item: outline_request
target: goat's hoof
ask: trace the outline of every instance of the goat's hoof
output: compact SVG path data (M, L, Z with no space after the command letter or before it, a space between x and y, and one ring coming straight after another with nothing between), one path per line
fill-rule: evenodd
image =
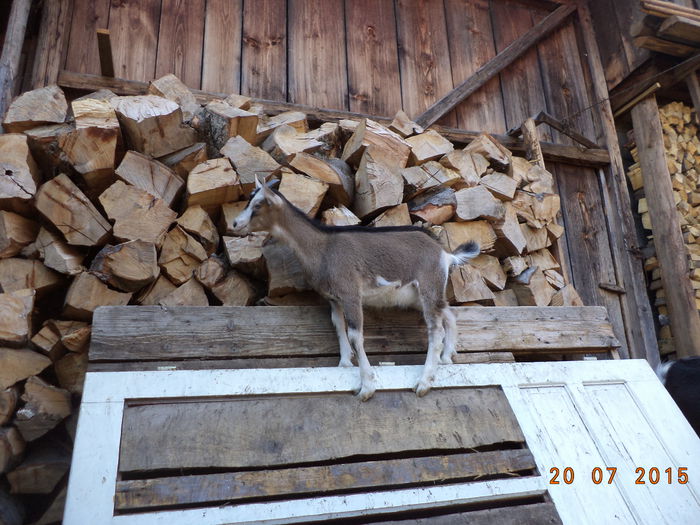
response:
M422 397L426 395L430 390L431 388L431 384L422 380L420 381L419 381L414 390L416 394L418 397Z
M357 397L363 402L369 400L374 395L375 391L375 386L369 386L363 385L361 389L356 392Z
M450 356L441 356L440 359L440 364L453 364L453 360L452 355L448 355Z
M351 360L349 359L345 360L341 359L339 363L339 367L352 367L354 366Z

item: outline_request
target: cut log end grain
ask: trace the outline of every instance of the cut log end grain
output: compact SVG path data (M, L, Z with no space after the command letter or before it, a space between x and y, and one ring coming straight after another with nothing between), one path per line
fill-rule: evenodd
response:
M25 289L7 293L0 293L0 345L19 346L26 344L31 334L32 322L32 314L34 307L36 292L30 289Z
M123 181L165 201L169 206L173 205L183 189L184 182L175 172L163 164L147 156L134 151L128 151L116 171L117 176Z
M68 105L63 91L57 85L50 85L45 87L23 93L10 104L2 122L2 126L6 132L15 133L24 131L40 125L52 123L62 123L67 119Z
M371 213L384 208L401 204L403 197L403 180L399 172L376 160L368 150L363 156L356 174L355 185L355 199L353 211L358 217L363 218Z
M375 162L379 162L397 169L406 167L411 151L411 146L400 135L369 119L363 119L355 128L350 138L345 144L341 158L352 166L357 167L361 162L366 150L370 152Z
M437 160L451 152L454 148L452 143L433 130L432 130L407 138L406 141L411 147L411 160L414 165L419 165L431 160Z
M248 192L252 190L255 182L256 175L262 179L274 174L278 173L281 167L280 164L265 151L252 145L242 137L233 137L227 141L221 149L221 153L230 160L238 175L244 192Z
M121 291L130 292L136 292L155 280L158 276L160 271L157 262L157 254L155 245L145 241L135 240L113 246L108 244L94 257L90 271L105 282Z
M222 204L237 200L240 194L239 177L226 157L206 161L193 168L187 180L187 190L186 199L187 207L200 206L211 215L218 213Z
M20 253L21 250L36 239L39 229L38 223L10 211L0 210L0 258L11 257Z
M343 206L337 206L339 207L330 208L323 211L321 220L323 224L331 226L348 226L360 224L360 220L350 210Z
M195 239L187 233L181 227L176 226L165 237L158 262L162 270L173 283L177 285L181 285L192 278L193 273L199 264L207 258L207 253L203 246Z
M120 292L111 289L97 277L87 272L83 272L75 277L68 290L65 298L63 314L66 318L71 319L87 321L91 320L95 309L100 306L107 305L127 305L133 294Z
M39 169L29 149L28 141L26 135L9 133L11 134L0 134L0 209L16 212L26 216L31 216L31 209L28 204L34 197L41 179Z
M44 435L72 413L70 394L67 390L50 385L40 378L33 376L26 380L24 392L21 398L24 402L24 406L17 411L15 423L25 441L32 441Z

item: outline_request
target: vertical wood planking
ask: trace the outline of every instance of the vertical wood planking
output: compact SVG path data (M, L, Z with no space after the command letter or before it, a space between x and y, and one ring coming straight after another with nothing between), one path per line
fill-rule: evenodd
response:
M110 0L74 0L74 4L70 28L68 47L65 63L65 69L74 72L101 75L96 29L107 29L109 21Z
M520 126L528 118L533 117L546 108L546 102L543 88L541 72L536 48L533 48L516 61L509 67L500 73L501 84L506 123L508 129ZM533 25L531 8L513 3L508 3L498 0L491 2L493 21L494 35L497 51L500 52L512 42L528 31ZM538 128L539 139L545 141L552 141L549 126L541 125Z
M243 14L242 63L241 93L248 96L279 101L287 101L287 39L286 0L257 0L254 2L248 1L244 3Z
M570 267L575 287L581 296L585 305L601 305L607 307L614 332L621 344L620 353L626 357L628 352L620 303L617 295L599 288L599 283L615 283L616 279L604 212L596 175L593 169L561 164L553 165L557 181L566 228Z
M333 109L348 109L347 99L348 91L343 0L288 0L289 61L288 66L288 97L290 102L304 104Z
M489 0L445 0L445 11L453 85L458 85L468 78L480 67L493 58L496 54L489 4ZM485 131L492 133L504 133L506 129L503 102L499 77L495 76L480 89L456 107L454 111L459 125L462 129Z
M349 107L350 111L383 116L393 116L402 106L397 43L396 22L393 0L350 0L345 2L346 25L348 29L347 36L349 99Z
M161 0L112 0L109 18L109 28L112 42L115 73L117 77L131 80L146 81L154 80L160 20Z
M203 41L206 0L162 0L160 28L159 34L155 77L159 78L170 73L174 74L185 84L191 88L199 89L201 82Z
M397 0L396 4L403 107L409 117L416 118L433 103L453 89L444 6L441 0ZM446 126L457 127L457 120L453 112L438 122Z
M204 45L201 86L203 90L224 93L238 93L240 88L241 42L241 32L242 0L207 0L204 35Z
M68 43L73 6L73 0L55 0L51 2L45 2L43 6L41 24L34 61L30 88L35 89L57 82L59 72L63 65Z

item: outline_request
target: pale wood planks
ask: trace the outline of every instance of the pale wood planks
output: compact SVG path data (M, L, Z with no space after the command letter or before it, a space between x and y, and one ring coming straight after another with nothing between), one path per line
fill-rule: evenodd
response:
M393 117L402 106L395 16L393 0L355 0L345 3L346 25L348 29L347 42L349 97L349 110L359 112Z
M469 77L477 70L496 55L489 5L495 5L487 0L445 0L445 6L449 51L453 84L458 85ZM499 78L496 76L488 81L465 101L455 107L454 111L461 129L481 129L490 133L504 133L507 129L504 116L503 98ZM513 5L507 3L507 9L513 9ZM503 2L496 2L497 6Z
M155 74L156 56L160 19L161 0L145 0L137 2L112 2L109 14L109 27L113 49L113 56L116 76L127 79L146 81L152 80Z
M96 310L90 354L91 361L137 361L200 358L214 359L225 358L338 356L338 342L326 307L225 307L203 308L182 307L164 310L159 307L106 307ZM452 308L457 317L459 333L458 349L465 352L502 350L535 353L539 350L569 352L604 351L617 345L604 307L514 307L472 308ZM427 348L427 334L419 312L387 310L379 312L366 311L364 331L366 351L370 354L421 353Z
M373 490L420 484L439 482L461 481L483 476L510 474L536 469L536 465L530 451L525 449L515 449L450 455L360 462L355 463L231 473L196 475L116 482L115 507L119 510L130 510L166 506L240 500L250 498L275 498L341 491Z
M502 390L496 386L479 388L435 390L426 398L418 398L412 391L383 391L376 394L370 404L345 394L327 394L283 397L279 396L246 399L154 404L126 407L124 411L119 469L121 473L161 469L269 467L326 461L338 461L355 456L374 456L419 451L460 450L504 443L520 443L524 441L517 421ZM431 430L417 433L416 428Z
M97 29L107 29L109 20L110 0L73 0L74 2L65 66L67 70L83 73L94 74L101 74L96 32Z
M258 0L244 3L243 13L242 64L241 93L248 96L273 100L287 100L287 33L286 0Z
M202 89L223 93L235 93L240 90L241 31L242 0L208 0L206 4L206 16L204 34L204 46L201 83Z
M429 0L397 0L396 5L402 98L404 111L413 119L419 115L440 97L449 92L453 88L450 60L448 50L447 30L443 6ZM440 123L448 126L457 127L457 121L453 115L449 115Z
M502 525L561 525L562 522L555 506L550 502L521 505L516 505L480 510L473 510L464 512L434 511L435 515L410 520L410 525L491 525L495 524ZM408 525L409 521L402 520L386 521L372 522L376 525Z
M183 83L192 88L199 88L201 83L203 39L206 0L162 0L160 27L158 38L158 42L155 78L159 78L170 73L175 74ZM231 37L229 32L226 40L218 43L223 46Z
M288 0L288 29L289 33L288 74L288 100L293 103L299 102L326 108L347 109L347 73L343 0Z

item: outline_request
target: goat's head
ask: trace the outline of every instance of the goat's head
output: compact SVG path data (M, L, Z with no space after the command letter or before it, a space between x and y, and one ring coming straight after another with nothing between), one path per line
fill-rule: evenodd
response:
M276 180L261 182L256 174L256 183L247 206L236 218L233 223L233 231L237 234L245 234L260 231L271 231L274 225L279 222L281 212L285 204L283 199L270 188L279 181Z

